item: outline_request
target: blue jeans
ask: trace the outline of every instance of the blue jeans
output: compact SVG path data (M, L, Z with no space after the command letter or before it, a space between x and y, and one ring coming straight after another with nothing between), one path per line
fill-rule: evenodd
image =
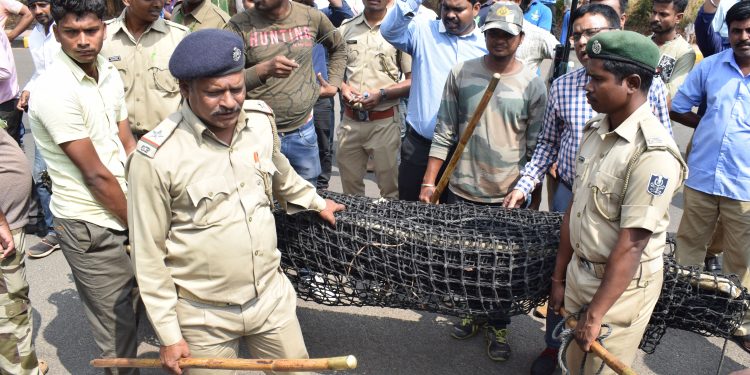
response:
M553 339L552 335L553 331L562 319L563 318L550 308L547 310L545 336L545 342L548 348L559 349L561 344L559 340ZM558 185L553 198L552 211L557 212L565 212L572 198L572 191L561 181Z
M34 185L34 192L41 208L48 233L53 227L53 216L50 209L51 192L42 184L41 177L42 172L46 170L47 168L46 164L35 144L35 155L32 173Z
M298 129L288 132L279 132L281 143L281 152L285 155L296 172L304 179L310 182L313 186L317 186L317 179L321 172L318 144L313 118Z

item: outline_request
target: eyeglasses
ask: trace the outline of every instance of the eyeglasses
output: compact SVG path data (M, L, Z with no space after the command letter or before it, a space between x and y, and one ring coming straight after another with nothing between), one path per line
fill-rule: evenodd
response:
M618 28L608 27L602 27L600 28L594 28L586 29L579 33L572 33L569 38L572 43L577 42L584 36L589 39L600 32L606 30L612 30Z

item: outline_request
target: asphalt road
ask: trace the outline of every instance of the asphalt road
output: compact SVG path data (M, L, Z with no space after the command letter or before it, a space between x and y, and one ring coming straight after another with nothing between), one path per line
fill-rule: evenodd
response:
M527 373L531 362L544 347L544 322L530 315L513 317L509 339L514 352L506 363L494 363L485 356L484 339L480 336L460 343L448 336L450 325L456 318L417 311L381 308L328 307L309 302L299 301L298 314L311 358L353 354L359 359L359 367L351 373L362 374L512 374ZM30 284L34 327L34 339L38 356L50 364L50 374L70 374L81 375L102 373L87 364L100 354L95 344L87 323L67 264L62 254L58 251L45 258L27 261L27 276ZM633 367L640 374L715 374L721 358L721 348L725 341L676 330L669 330L653 355L640 352ZM750 356L733 342L729 342L721 374L750 367ZM139 357L158 356L158 344L148 325L141 323ZM13 49L22 86L30 77L33 67L28 49ZM682 193L674 198L670 213L672 220L669 231L676 231L682 212ZM676 139L683 150L691 135L691 130L678 125L674 130ZM370 174L367 184L367 195L377 196L377 190ZM340 181L335 169L331 190L340 191ZM26 147L30 160L33 154L33 140L27 135ZM28 236L27 242L29 246L39 241L36 236ZM160 370L148 370L143 374L159 374Z

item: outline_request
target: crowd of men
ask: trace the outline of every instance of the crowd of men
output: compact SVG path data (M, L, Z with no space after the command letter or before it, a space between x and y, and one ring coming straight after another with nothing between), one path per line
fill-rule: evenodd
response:
M280 269L272 209L275 201L289 213L312 209L331 225L343 205L321 198L315 190L328 188L335 153L344 193L364 195L364 175L373 169L381 197L443 204L466 203L538 210L546 177L550 211L565 212L546 318L545 348L529 367L532 374L554 374L561 343L551 333L561 320L561 308L578 315L579 323L566 356L570 370L595 373L601 361L584 354L609 325L608 350L624 362L631 364L661 289L664 245L672 197L684 185L684 212L677 235L677 261L737 275L750 288L750 184L750 77L750 1L705 0L695 22L697 52L678 31L688 0L653 0L650 37L626 30L628 0L594 0L566 12L570 31L562 36L580 66L548 83L539 63L552 57L560 42L553 34L556 5L549 1L441 0L439 16L415 0L370 0L360 4L332 0L319 10L314 1L264 0L231 4L221 0L185 0L178 4L155 0L124 0L125 10L106 22L104 0L0 0L0 26L11 13L20 16L16 27L0 35L0 196L0 373L34 374L47 372L33 350L25 257L41 258L60 248L70 269L101 357L136 357L139 308L142 304L159 340L162 365L167 372L181 374L180 357L237 357L240 340L258 358L308 358L297 316L295 291ZM450 330L451 337L464 341L486 328L487 355L500 362L512 356L508 332L511 320L498 305L486 320L466 316ZM435 188L494 75L500 80L439 198ZM28 39L35 72L20 90L10 43L36 19ZM21 147L24 138L23 111L27 111L35 147L34 167L29 169ZM684 158L671 134L678 125L696 129ZM38 205L40 243L27 247L24 228ZM750 353L750 320L748 316L735 333L738 344ZM108 374L138 374L138 369L110 368ZM340 100L342 111L334 114L334 97Z

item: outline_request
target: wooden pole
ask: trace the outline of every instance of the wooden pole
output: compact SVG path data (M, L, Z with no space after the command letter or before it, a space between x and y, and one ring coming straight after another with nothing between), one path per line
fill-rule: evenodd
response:
M637 375L633 369L626 365L615 356L607 350L598 342L594 341L591 346L591 352L601 359L609 367L619 375ZM567 320L567 324L570 328L575 329L578 323L576 319L568 312L564 308L560 308L560 315Z
M492 97L496 87L501 77L499 73L494 73L486 90L460 139L453 154L440 179L431 198L431 203L435 204L446 187L449 179L459 160L468 141L471 137L481 117L484 112L489 101Z
M348 356L312 359L237 359L215 358L183 358L178 361L180 368L184 369L188 368L263 371L289 372L302 371L334 371L351 370L357 368L357 360L353 355ZM160 359L156 358L151 359L129 358L101 358L90 361L92 366L100 368L125 367L132 368L161 368Z

